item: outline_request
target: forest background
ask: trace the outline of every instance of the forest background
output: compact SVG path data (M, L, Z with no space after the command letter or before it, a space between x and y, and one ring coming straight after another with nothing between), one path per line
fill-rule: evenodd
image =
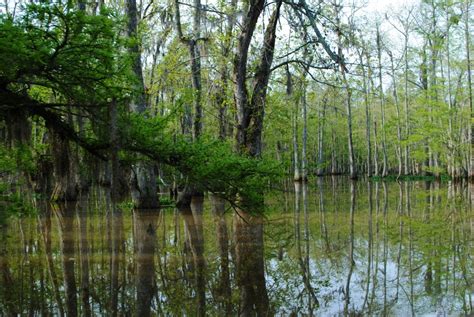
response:
M223 193L233 201L260 201L262 188L275 178L290 175L298 182L312 176L346 174L352 177L410 177L419 176L464 178L473 177L472 146L471 0L412 2L386 13L371 9L367 4L351 1L218 1L214 3L167 1L69 1L28 3L5 1L0 19L0 119L2 192L11 194L18 184L25 184L53 200L74 200L84 190L95 184L111 186L116 197L130 191L138 208L150 208L159 206L158 191L171 188L174 195L179 188L182 203L206 191Z

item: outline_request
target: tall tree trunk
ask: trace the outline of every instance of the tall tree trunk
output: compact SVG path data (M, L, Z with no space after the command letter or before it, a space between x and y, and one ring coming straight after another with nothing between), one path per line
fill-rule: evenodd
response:
M376 37L378 60L378 65L379 87L379 93L381 113L381 124L382 142L383 164L382 177L388 176L388 160L386 144L385 120L385 99L383 89L382 66L381 56L382 48L381 46L382 44L381 40L380 27L381 26L377 25L376 33Z
M234 91L237 113L237 131L236 136L237 146L239 153L258 158L261 154L261 137L263 125L265 100L274 52L277 22L280 14L281 1L277 1L276 7L266 28L260 60L254 75L254 79L253 92L250 99L247 84L247 69L248 53L251 41L258 19L265 5L265 0L258 0L251 4L247 13L242 23L242 29L238 39L237 50L234 60Z
M450 22L449 5L446 9L446 57L447 79L447 93L449 114L448 123L448 147L447 160L448 158L447 167L447 172L451 177L455 177L455 164L456 150L454 147L453 114L454 116L453 110L452 93L451 72L450 49Z
M317 175L319 176L323 176L324 174L324 170L323 166L324 162L324 149L323 144L324 140L325 116L327 104L327 99L326 94L323 98L322 103L322 108L319 109L318 114L318 162Z
M398 174L399 178L402 175L403 171L403 161L402 154L401 137L402 139L401 132L401 131L400 108L397 89L397 83L396 79L395 72L393 57L392 53L389 50L388 54L390 58L391 66L391 74L393 85L393 92L394 102L396 107L397 123L397 142L398 140L397 146L398 168Z
M468 171L470 181L474 181L474 118L473 104L472 81L471 61L470 56L470 39L471 33L469 29L469 20L470 16L469 12L470 8L470 0L465 0L464 25L465 23L465 37L466 55L468 86L468 97L470 117L471 122L470 125L470 132L469 136L470 144L470 154L469 173Z
M433 115L434 109L437 105L439 96L438 95L437 67L437 63L439 56L439 50L440 42L442 35L440 35L437 27L437 23L436 8L433 1L432 2L431 29L429 39L431 57L430 64L430 85L429 89L430 107L430 121L433 126L435 123L435 119ZM430 145L430 167L435 176L435 177L439 177L439 172L438 168L439 166L438 157L439 153Z
M370 177L372 176L371 149L371 141L370 122L369 99L369 93L367 79L367 75L364 64L363 57L364 54L361 52L359 55L360 60L360 64L362 65L363 80L364 98L365 111L366 121L366 128L367 150L367 176ZM370 63L369 59L367 54L366 64Z
M293 86L291 74L288 65L286 67L286 94L287 100L290 105L294 102L294 109L292 118L293 134L293 157L294 177L294 181L301 181L300 166L299 153L298 130L298 126L299 106L297 101L293 97Z
M428 70L427 61L426 44L425 42L421 55L422 61L420 67L420 77L422 88L424 94L425 100L429 101L428 80ZM429 148L428 141L424 140L425 146L426 156L425 160L423 163L423 174L428 174L427 170L429 169L430 165L430 152Z
M302 86L302 108L303 122L302 139L301 166L301 170L302 176L301 174L302 181L306 182L308 177L307 156L307 109L306 88L306 84L307 83L303 82Z
M224 58L220 66L220 79L218 83L218 86L215 97L216 103L219 113L219 138L222 140L226 139L231 133L232 128L229 121L227 112L228 108L228 90L227 86L229 85L229 70L227 58L231 51L231 41L236 20L236 14L237 0L231 0L228 14L224 33L225 35L222 45L222 49L221 53Z
M132 106L133 110L138 113L144 115L147 109L145 92L143 79L140 47L137 40L138 34L138 16L136 0L126 0L126 11L128 19L127 34L129 38L135 39L134 44L130 46L129 53L133 55L133 64L132 69L136 78L137 83L135 88L136 94ZM134 172L132 176L132 195L134 202L136 208L155 208L159 207L159 202L157 194L157 189L155 172L153 164L139 163L134 168Z
M337 34L338 40L338 47L339 65L344 85L344 89L346 93L346 98L345 102L346 106L347 128L348 138L348 150L349 172L351 179L357 179L357 173L355 163L354 149L353 142L352 119L352 90L349 83L347 79L346 73L347 69L344 63L344 58L342 50L343 49L342 42L342 34L340 30L341 25L339 13L342 8L339 4L335 4L336 8L336 23L338 30Z
M189 37L185 36L182 29L179 5L179 1L175 0L174 2L175 18L175 22L179 40L188 47L190 59L191 75L191 82L193 90L193 99L194 117L192 121L193 128L192 130L194 140L198 140L202 132L202 106L201 102L202 96L201 59L201 55L198 41L200 41L201 25L201 0L194 0L193 7L194 7L193 20L193 34Z
M374 133L374 170L375 176L379 176L379 155L378 148L377 129L377 122L374 117L373 123L374 125L373 129ZM375 113L374 116L375 118Z
M276 30L282 1L277 1L276 7L271 16L265 31L260 59L254 75L253 90L250 99L247 84L247 63L250 44L259 17L265 5L266 0L256 0L250 4L242 23L241 32L238 39L237 48L234 60L234 92L237 114L237 124L236 141L237 149L240 154L252 157L261 157L261 140L263 125L265 101L268 83L270 76L276 38ZM265 283L263 239L263 224L260 216L252 217L244 210L239 210L239 215L235 216L236 270L237 284L240 290L241 302L239 314L246 316L253 314L262 315L269 315L269 301ZM261 201L251 206L257 214L263 212L263 192L260 192ZM251 207L245 202L249 197L241 197L242 206Z
M216 90L215 99L216 105L218 109L219 133L219 137L222 141L227 138L229 134L229 123L227 111L228 102L227 93L228 89L227 89L229 78L229 70L226 58L230 53L232 32L236 21L235 14L237 4L237 0L231 0L227 21L224 32L225 36L222 45L221 53L223 58L220 65L220 79L217 84L218 86Z
M408 63L408 25L405 30L404 37L404 61L405 65L404 69L405 83L404 95L405 129L405 142L406 140L405 149L405 163L404 165L405 169L404 171L405 175L409 175L411 172L409 167L410 155L410 151L409 142L408 142L410 134L409 113L408 89L408 72L409 68Z
M109 105L109 137L111 145L110 159L111 171L111 185L110 183L112 201L114 202L118 199L119 181L119 162L118 153L120 148L119 146L118 129L117 108L117 104L115 98Z

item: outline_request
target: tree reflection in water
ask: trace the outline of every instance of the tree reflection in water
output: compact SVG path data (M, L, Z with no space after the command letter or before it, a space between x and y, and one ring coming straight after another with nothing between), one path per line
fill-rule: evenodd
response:
M234 231L235 249L236 283L240 298L238 306L238 313L242 316L251 316L255 315L262 316L266 316L271 315L270 308L265 279L263 229L264 231L263 217L258 215L253 215L239 209L234 216Z
M156 237L157 223L159 212L158 210L143 210L137 209L133 211L133 221L134 226L133 231L134 235L136 275L135 279L136 287L136 316L150 316L152 300L157 290L155 280L155 255L157 239Z
M220 271L219 283L216 289L217 302L219 303L219 309L227 315L230 315L232 311L231 286L230 280L229 242L229 236L227 224L225 216L226 207L224 199L216 195L211 195L211 208L216 228L216 232L218 248L219 267Z
M196 312L198 316L205 316L206 306L206 290L205 269L204 248L203 225L203 197L199 196L192 197L190 206L184 206L179 209L180 214L184 221L186 237L187 237L186 242L188 248L191 252L192 261L190 267L192 272L190 272L194 279L194 285L197 302L197 310Z
M62 258L63 285L65 292L65 303L67 316L77 316L78 313L77 308L77 291L75 275L75 261L76 227L74 222L75 211L74 206L70 203L66 204L56 204L52 206L55 215L58 222L59 235L60 239L60 249Z
M295 184L294 193L267 193L266 198L266 212L263 218L238 209L238 214L219 196L193 198L189 208L146 211L122 209L110 202L110 194L104 191L93 192L76 203L50 205L39 200L35 202L37 214L20 217L4 217L0 219L0 315L118 316L175 315L348 315L402 315L435 314L467 315L473 312L473 230L474 216L471 207L471 188L461 183L352 183L336 178L319 178L315 184Z

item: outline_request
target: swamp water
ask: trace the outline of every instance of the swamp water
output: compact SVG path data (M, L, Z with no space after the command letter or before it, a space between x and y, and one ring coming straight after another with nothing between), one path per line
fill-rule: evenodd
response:
M307 185L289 184L286 191L274 191L266 195L267 211L264 218L253 217L240 211L238 216L229 205L214 197L193 200L191 208L179 210L170 208L154 211L132 211L124 206L112 206L105 191L95 191L77 203L55 206L37 200L33 216L3 218L0 223L0 315L120 315L222 316L227 315L315 315L319 316L370 315L408 316L413 315L446 315L463 316L473 313L474 289L474 213L471 207L471 190L466 184L407 182L403 183L361 182L352 183L342 178L327 178L311 182Z

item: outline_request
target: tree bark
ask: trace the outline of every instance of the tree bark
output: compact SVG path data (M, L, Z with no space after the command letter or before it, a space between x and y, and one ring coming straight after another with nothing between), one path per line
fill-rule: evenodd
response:
M228 89L227 87L229 83L229 69L226 57L230 54L231 46L231 40L236 19L235 15L237 3L237 0L231 0L227 21L225 29L221 52L224 59L221 63L220 68L220 81L218 82L218 86L215 97L216 105L219 110L218 116L219 118L219 138L224 141L231 133L232 128L229 122L227 111L228 109Z
M385 120L385 99L383 89L382 66L381 55L382 49L382 45L380 31L380 27L381 26L377 25L376 32L376 37L378 60L378 65L379 87L379 93L381 113L381 126L382 140L381 147L382 145L383 162L382 177L388 176L388 160L386 144Z
M336 13L336 23L338 31L337 31L339 66L341 72L344 85L344 89L346 93L345 105L346 105L347 126L348 140L348 151L349 171L349 175L351 179L357 179L357 173L355 163L354 149L353 142L352 119L352 90L349 83L347 79L346 72L347 70L344 63L344 58L342 50L343 49L342 42L342 38L340 18L339 14L342 7L338 4L334 4Z
M276 7L266 28L260 60L254 75L254 80L253 91L250 101L247 84L247 69L248 53L252 37L259 17L265 4L265 0L257 0L251 4L247 13L242 23L242 30L238 39L237 50L234 60L234 93L237 111L237 131L236 135L237 149L239 153L253 157L259 157L261 153L261 137L263 126L265 100L268 83L270 76L276 38L276 29L281 7L282 1L277 1Z
M370 177L372 176L371 142L370 112L369 109L369 93L367 81L367 75L364 64L363 59L363 51L359 55L361 67L362 67L363 82L364 98L365 111L366 121L366 128L367 150L367 176ZM367 54L367 58L366 61L368 65L370 62Z
M306 182L308 177L307 156L307 110L306 89L306 85L307 84L303 83L302 92L302 98L301 96L302 104L303 126L302 136L301 169L301 175L302 181Z
M389 58L390 56L391 68L391 74L393 85L393 92L394 102L396 107L397 125L397 142L398 140L397 146L398 168L398 177L402 176L403 170L403 163L402 150L401 141L402 137L401 133L400 110L396 81L394 64L392 52L388 52Z
M147 109L145 92L143 79L140 47L138 41L138 16L136 0L126 0L126 11L128 19L127 33L128 37L135 40L134 44L130 46L129 51L133 58L133 62L132 69L136 78L136 95L133 101L132 106L133 110L138 113L144 115ZM135 207L140 209L159 208L159 203L157 193L157 189L155 172L153 164L139 163L134 168L134 173L132 173L131 188Z
M51 196L51 200L56 201L75 201L79 192L77 178L77 165L75 164L69 140L61 135L52 131L51 132L54 166L55 185Z
M464 15L465 33L466 58L467 68L468 90L468 97L470 117L470 131L469 135L470 147L470 156L469 173L468 171L470 181L473 182L474 180L474 117L473 104L472 81L471 61L470 56L470 41L469 20L470 0L465 0L465 11Z
M318 112L318 147L318 162L317 175L319 176L323 176L324 174L324 170L323 166L324 162L324 138L325 118L327 103L328 102L326 96L323 97L323 98L321 107Z
M298 126L299 106L297 102L292 98L293 94L293 84L291 75L288 64L286 67L286 96L287 100L290 105L294 102L294 109L292 118L293 134L293 157L294 177L294 181L301 181L300 165L299 154L298 131Z
M200 41L201 25L201 0L194 0L193 7L194 5L193 24L193 34L189 38L184 35L181 24L179 4L178 0L174 0L175 14L175 22L179 40L188 47L190 59L191 75L191 82L193 90L193 99L194 117L192 121L193 123L193 139L197 141L202 133L202 101L201 103L202 96L201 63L201 55L198 41Z

